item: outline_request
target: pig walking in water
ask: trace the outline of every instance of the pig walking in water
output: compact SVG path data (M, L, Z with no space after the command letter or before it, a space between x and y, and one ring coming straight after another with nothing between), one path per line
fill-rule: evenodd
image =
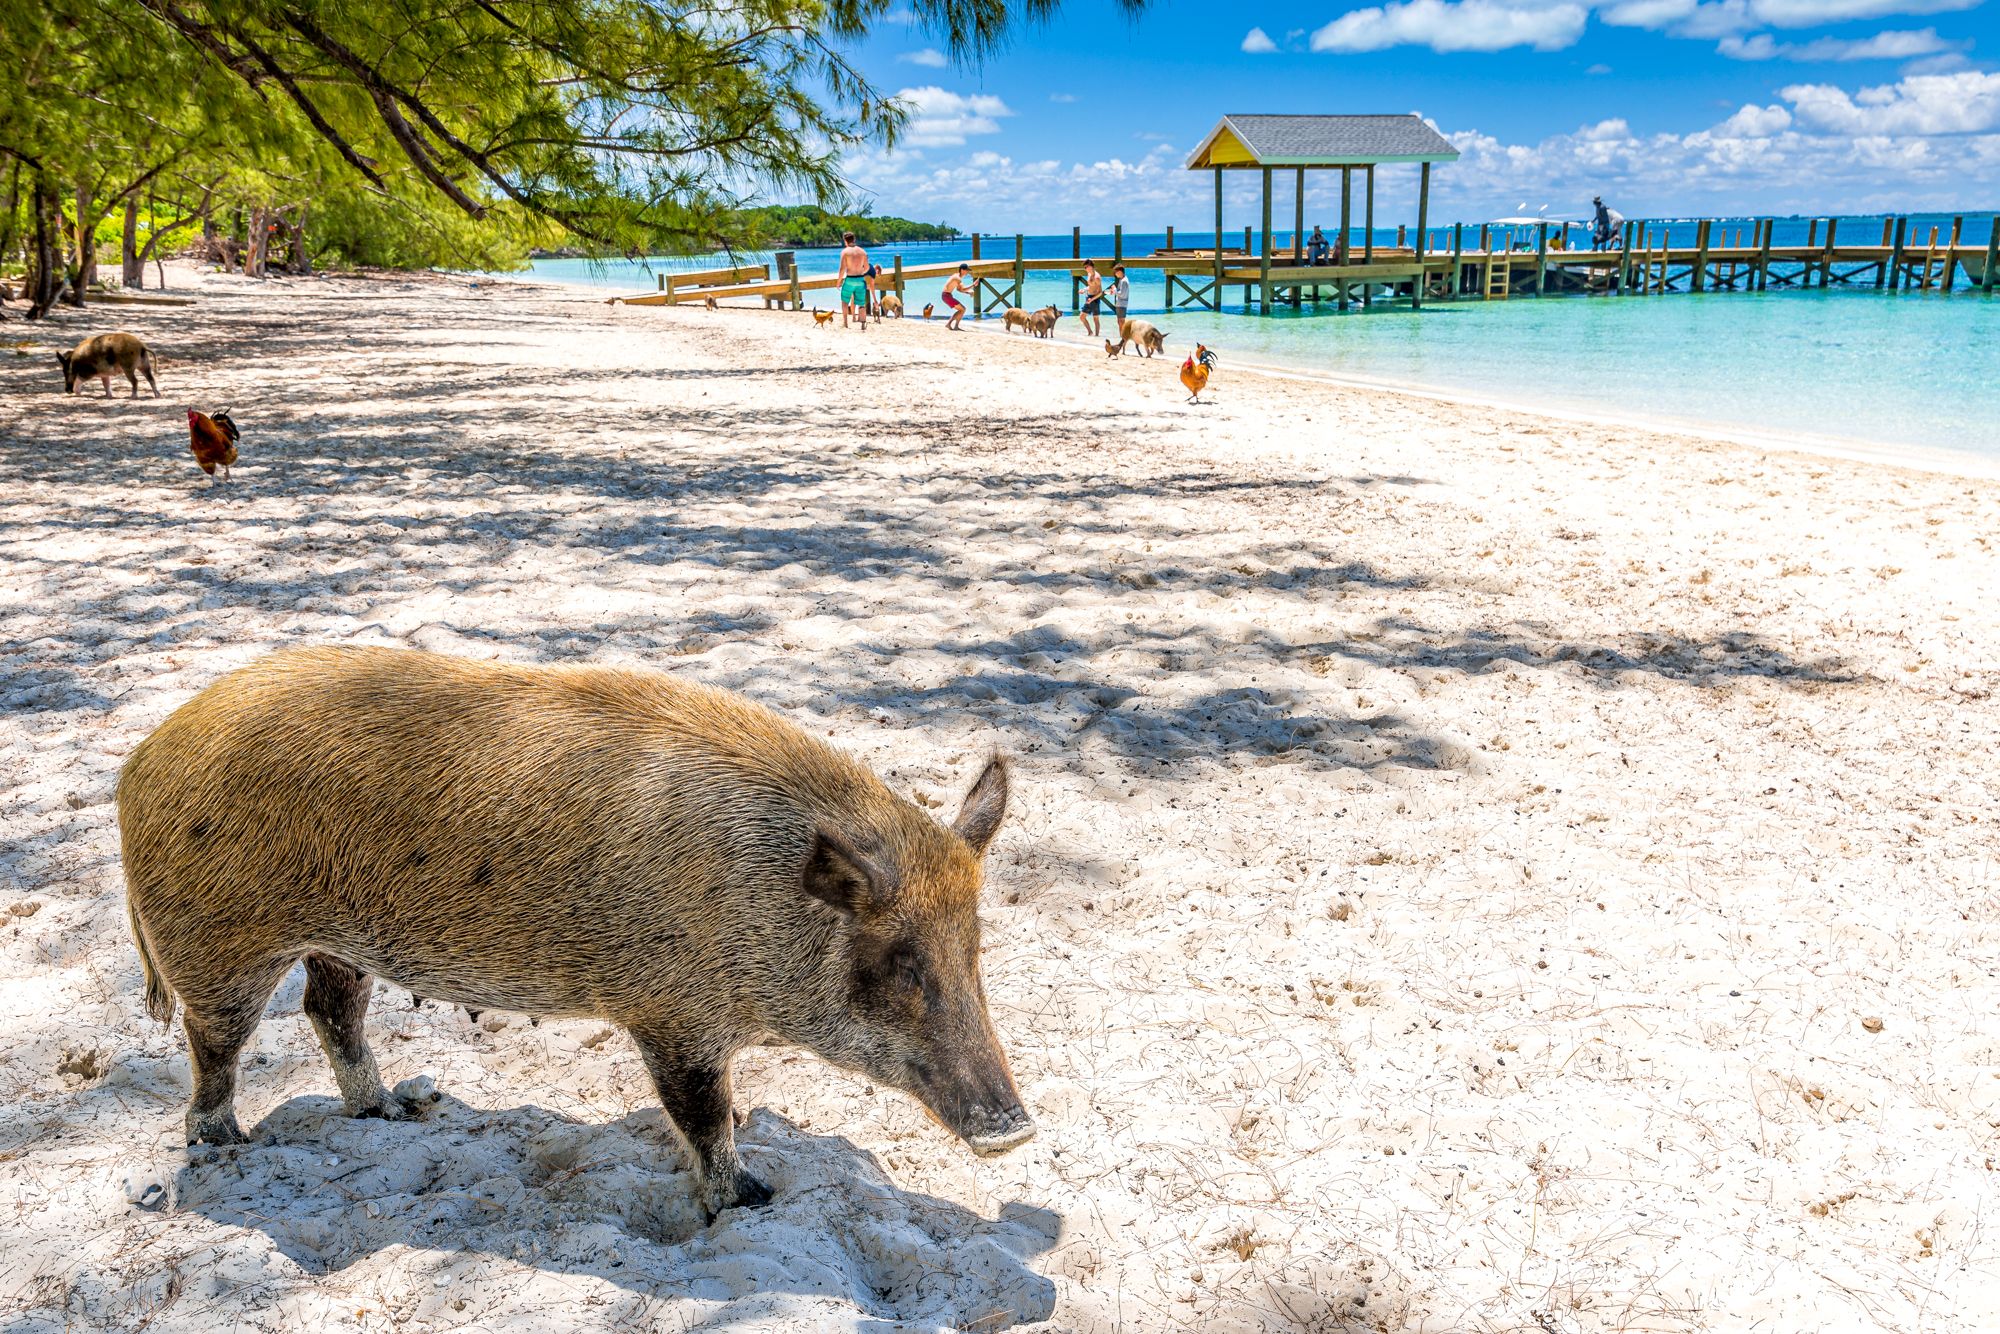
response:
M308 975L303 1004L327 1052L349 1115L395 1117L410 1114L383 1087L362 1029L374 977L469 1007L605 1019L628 1030L693 1157L704 1210L768 1202L771 1190L742 1168L733 1138L730 1061L745 1045L793 1043L918 1098L978 1152L1001 1152L1034 1134L987 1013L979 965L980 859L1005 813L1008 774L997 758L985 767L949 829L889 790L869 770L762 707L729 693L638 670L498 666L413 651L324 647L279 653L223 678L179 709L134 751L120 776L118 807L131 925L144 969L147 1011L164 1022L181 1003L195 1079L188 1142L243 1141L233 1108L237 1058L280 979L302 958Z

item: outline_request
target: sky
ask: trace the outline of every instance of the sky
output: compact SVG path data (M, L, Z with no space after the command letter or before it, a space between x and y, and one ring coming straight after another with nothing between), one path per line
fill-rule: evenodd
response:
M1595 194L1627 216L1955 211L1984 212L2000 206L2000 0L1387 0L1379 5L1155 2L1135 21L1104 0L1072 0L1052 23L1018 32L1003 51L975 66L955 66L907 11L895 12L855 53L861 69L912 109L906 133L895 148L849 153L845 173L876 212L999 232L1212 227L1212 175L1186 171L1186 158L1224 113L1417 112L1459 148L1461 160L1433 168L1432 222L1476 221L1522 212L1583 219ZM1378 172L1378 222L1415 221L1414 168ZM1256 173L1229 173L1225 226L1256 222ZM1338 174L1307 179L1308 223L1337 221ZM1281 181L1273 226L1290 227L1292 185Z

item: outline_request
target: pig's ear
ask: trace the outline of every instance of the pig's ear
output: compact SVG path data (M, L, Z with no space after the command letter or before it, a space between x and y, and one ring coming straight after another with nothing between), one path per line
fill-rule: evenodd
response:
M1008 772L1004 759L996 755L989 762L968 793L954 822L953 829L965 842L976 857L982 856L998 830L1005 813L1008 794Z
M802 887L807 894L849 914L878 909L887 905L895 895L894 879L879 859L871 857L839 834L822 828L817 833L803 870Z

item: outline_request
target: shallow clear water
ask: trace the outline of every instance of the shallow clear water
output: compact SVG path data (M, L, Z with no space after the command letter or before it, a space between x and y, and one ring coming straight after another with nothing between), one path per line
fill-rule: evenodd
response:
M1521 403L1671 420L1738 431L1801 433L1872 444L1966 451L2000 459L2000 294L1955 293L1886 294L1869 287L1613 298L1556 297L1430 303L1419 313L1402 300L1339 315L1332 301L1257 317L1238 304L1222 312L1165 308L1164 277L1132 265L1133 313L1152 319L1169 333L1169 350L1184 354L1197 340L1231 358L1335 375L1481 395ZM714 260L595 263L576 259L536 261L532 275L543 280L634 292L655 287L655 273L700 267ZM877 248L879 262L899 253L911 265L966 258L969 242ZM1064 274L1030 275L1025 305L1070 308L1070 282ZM1881 233L1880 219L1842 219L1840 240L1871 244ZM1071 236L1027 237L1023 248L1030 257L1069 255ZM800 271L808 276L834 271L833 251L799 251ZM1163 242L1163 236L1126 234L1123 252L1142 255ZM908 290L911 312L936 299L934 280ZM987 238L983 257L1012 257L1013 239ZM1807 223L1778 224L1777 241L1804 240ZM1083 237L1085 254L1110 255L1109 235ZM1990 217L1966 218L1965 238L1986 237ZM1669 224L1674 244L1692 243L1692 223ZM1942 218L1918 218L1910 233L1921 241ZM1205 244L1206 234L1181 233L1181 244ZM1073 337L1079 327L1066 317L1058 328ZM1394 229L1383 229L1377 243L1393 244Z

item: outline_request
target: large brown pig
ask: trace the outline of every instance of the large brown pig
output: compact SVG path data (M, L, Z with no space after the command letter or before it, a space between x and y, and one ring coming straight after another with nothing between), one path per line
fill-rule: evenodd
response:
M303 1005L325 1048L351 1116L410 1115L383 1087L362 1030L374 976L434 998L537 1015L597 1017L625 1027L641 1051L667 1112L691 1149L705 1211L767 1202L771 1191L742 1167L733 1140L730 1059L747 1044L790 1042L917 1097L978 1152L1001 1152L1034 1134L987 1013L979 965L980 859L1005 813L1008 774L998 758L986 765L950 829L888 790L869 770L762 707L730 693L639 670L497 666L407 650L323 648L281 652L221 679L183 706L133 752L120 777L118 804L131 924L144 968L147 1011L164 1022L181 1001L194 1074L189 1143L243 1140L233 1109L236 1061L278 982L301 959L308 973Z

